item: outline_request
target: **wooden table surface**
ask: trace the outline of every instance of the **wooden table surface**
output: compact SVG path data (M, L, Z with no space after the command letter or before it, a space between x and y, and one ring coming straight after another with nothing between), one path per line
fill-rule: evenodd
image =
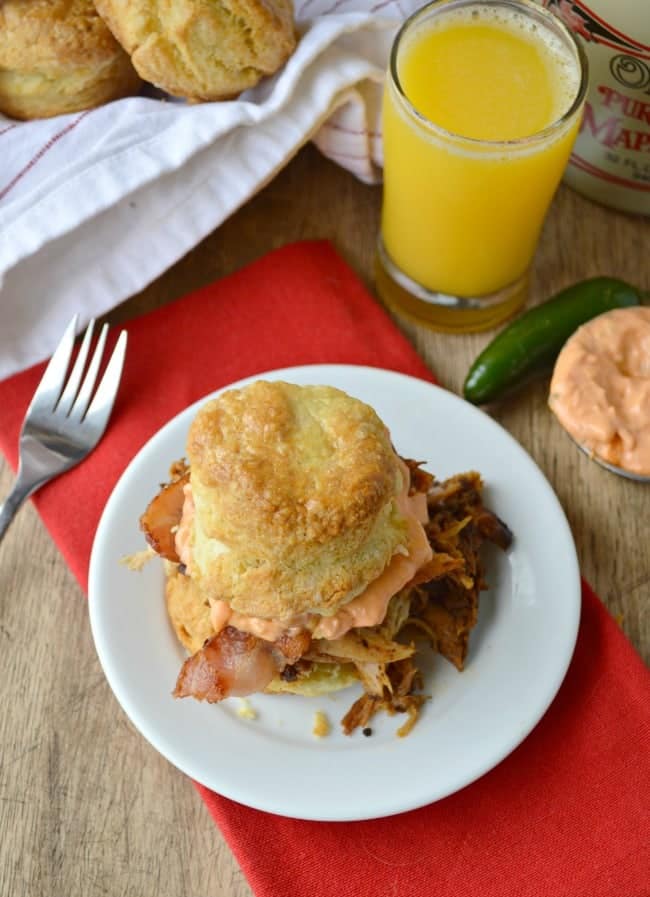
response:
M155 752L127 720L106 683L92 644L85 599L31 505L24 507L0 548L0 895L172 897L243 897L251 891L189 780ZM493 411L496 418L525 446L554 486L572 526L583 571L647 663L650 658L650 488L618 478L600 469L574 448L546 409L546 385L536 384ZM380 188L363 185L308 147L260 194L156 282L107 316L115 323L171 301L186 292L233 271L271 249L301 238L328 238L371 288L373 252L381 199ZM599 274L616 275L650 289L650 221L605 209L562 187L547 220L535 266L531 301L540 301L568 283ZM470 362L489 335L444 336L398 321L445 386L458 391ZM8 492L13 476L4 464L0 472L0 496Z

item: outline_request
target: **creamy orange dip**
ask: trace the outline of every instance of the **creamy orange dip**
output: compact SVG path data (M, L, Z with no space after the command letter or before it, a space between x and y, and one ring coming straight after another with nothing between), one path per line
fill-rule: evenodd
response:
M411 580L416 572L432 558L432 550L423 527L428 520L426 496L422 493L408 494L410 478L408 468L400 461L403 478L403 487L396 500L399 511L406 520L408 529L407 543L401 553L396 553L380 576L336 613L326 617L315 614L305 614L283 621L249 616L233 611L227 602L210 598L212 624L216 633L228 625L270 641L276 641L286 632L293 634L305 628L309 629L315 638L337 639L354 627L378 625L384 619L390 599ZM189 568L191 563L190 535L194 510L190 484L184 486L185 498L181 521L175 537L177 551L182 562Z
M550 387L549 406L560 422L575 440L599 458L637 474L650 474L650 308L636 307L610 311L587 322L568 340L557 359Z

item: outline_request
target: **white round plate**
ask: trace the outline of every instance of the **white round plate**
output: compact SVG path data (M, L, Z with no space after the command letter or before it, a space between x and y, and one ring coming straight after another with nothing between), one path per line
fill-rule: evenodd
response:
M516 538L507 554L486 545L488 591L482 593L478 625L473 632L466 669L461 674L440 656L423 663L428 700L412 733L401 739L395 733L405 718L382 715L371 720L372 736L342 734L338 723L360 692L356 687L319 699L258 694L249 699L258 717L250 720L238 715L240 698L213 705L170 696L185 655L165 617L162 565L155 559L140 572L129 571L119 559L145 547L137 519L167 476L170 463L184 455L186 433L201 401L172 419L137 454L114 489L98 528L91 557L89 587L90 620L98 654L113 693L134 725L163 756L198 782L244 805L295 818L344 821L388 816L436 801L471 783L506 757L536 725L557 692L572 655L579 621L580 585L575 548L566 518L550 485L522 447L490 417L446 390L395 372L358 366L320 365L272 371L233 385L264 379L336 386L372 405L390 429L398 453L422 461L439 478L474 468L485 478L485 502L510 526ZM312 733L315 711L323 711L332 724L331 735L318 740Z

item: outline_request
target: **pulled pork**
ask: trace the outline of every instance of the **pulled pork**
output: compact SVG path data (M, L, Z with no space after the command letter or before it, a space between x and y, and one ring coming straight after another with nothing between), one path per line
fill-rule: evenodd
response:
M480 591L486 588L480 554L481 545L487 540L505 551L512 543L512 533L498 517L482 505L482 479L477 472L458 474L440 483L422 470L416 462L406 461L410 469L413 491L426 491L430 522L424 527L434 552L433 558L391 602L386 620L379 629L386 636L422 634L427 637L433 650L441 654L459 670L463 669L467 655L470 633L477 621ZM367 669L371 665L355 662L365 690L363 695L355 702L341 721L345 734L364 727L377 712L408 713L408 721L398 731L399 736L408 734L417 719L419 709L427 697L416 690L422 687L421 677L413 659L413 646L410 655Z

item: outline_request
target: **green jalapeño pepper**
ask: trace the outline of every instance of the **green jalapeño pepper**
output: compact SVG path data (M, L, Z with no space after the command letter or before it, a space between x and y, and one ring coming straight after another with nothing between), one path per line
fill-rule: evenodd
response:
M641 305L647 297L646 293L620 280L607 277L597 277L568 287L552 298L526 312L511 323L494 338L472 364L463 387L463 396L474 404L486 403L500 398L510 390L535 376L549 372L566 340L585 322L610 310Z

